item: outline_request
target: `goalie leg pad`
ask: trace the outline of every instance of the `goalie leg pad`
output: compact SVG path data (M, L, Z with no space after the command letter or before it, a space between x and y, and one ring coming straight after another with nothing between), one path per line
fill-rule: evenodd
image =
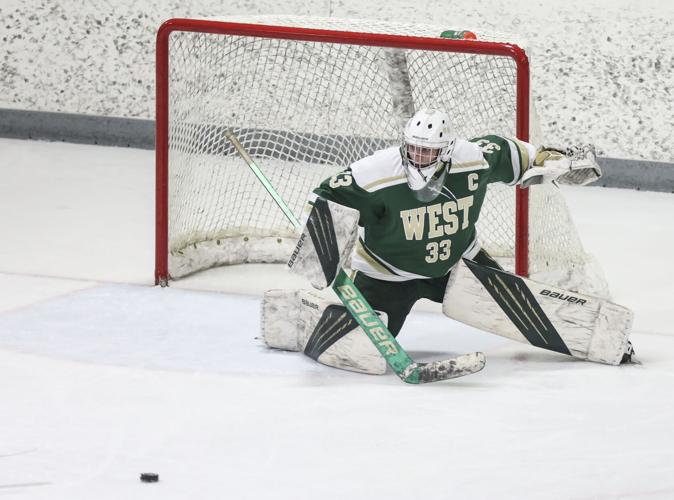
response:
M633 313L628 309L600 298L567 291L535 282L506 272L482 266L474 262L463 260L453 269L449 278L443 302L443 313L449 317L488 332L546 349L570 355L582 359L614 365L619 364L625 351L633 320Z
M361 328L341 304L331 302L306 291L271 290L265 293L262 304L262 338L269 347L300 352L323 364L337 368L369 374L385 374L387 365L385 360ZM386 314L380 313L382 320L386 323Z
M331 285L335 278L340 267L346 267L357 236L357 230L359 214L357 210L317 197L313 202L309 216L294 250L288 263L288 267L294 272L307 278L314 288L321 290Z

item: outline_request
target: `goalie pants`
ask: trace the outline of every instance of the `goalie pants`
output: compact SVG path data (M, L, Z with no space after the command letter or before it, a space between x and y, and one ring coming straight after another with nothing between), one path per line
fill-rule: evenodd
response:
M451 272L442 277L425 279L417 279L399 282L379 280L368 276L358 271L353 281L358 289L373 308L388 313L388 328L394 337L397 336L414 304L422 297L442 304L449 276ZM497 262L484 250L480 250L473 260L479 264L501 269Z

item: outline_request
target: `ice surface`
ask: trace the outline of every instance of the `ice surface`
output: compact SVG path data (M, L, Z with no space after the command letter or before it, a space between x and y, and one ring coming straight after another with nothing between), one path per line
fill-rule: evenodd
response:
M239 266L200 273L168 289L152 288L153 208L152 157L148 152L0 139L0 231L4 239L0 253L0 496L37 499L294 499L540 499L674 498L674 403L672 399L674 331L670 323L674 276L670 262L674 237L669 220L674 212L673 195L598 188L564 189L585 245L602 263L615 300L636 310L634 341L642 365L614 367L578 361L473 330L422 307L412 314L398 339L417 360L432 360L477 349L487 353L487 367L475 376L424 386L408 386L391 373L377 378L326 368L299 354L266 350L257 339L261 289L298 285L276 266ZM137 477L145 471L160 473L159 484L142 484Z

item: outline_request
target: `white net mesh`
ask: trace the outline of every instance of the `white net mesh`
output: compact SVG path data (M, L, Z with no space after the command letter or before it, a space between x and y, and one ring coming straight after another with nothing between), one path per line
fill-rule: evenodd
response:
M378 149L398 143L403 123L420 107L434 107L448 110L459 135L468 138L486 134L515 136L516 65L510 58L502 57L201 33L173 32L170 39L169 198L169 273L175 278L217 264L286 261L294 243L294 229L222 134L230 127L295 213L299 214L309 192L325 178ZM557 188L539 187L531 189L530 274L546 273L558 283L572 275L588 276L587 259ZM514 228L515 212L513 187L490 186L478 227L483 247L512 270L516 235ZM226 19L238 22L430 37L437 37L446 28L381 22L264 16ZM596 276L571 280L581 290L596 291ZM514 41L499 35L477 32L478 40Z

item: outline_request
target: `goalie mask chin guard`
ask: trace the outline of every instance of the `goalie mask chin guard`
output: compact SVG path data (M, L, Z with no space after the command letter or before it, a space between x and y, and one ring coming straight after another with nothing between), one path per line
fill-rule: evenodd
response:
M450 127L448 114L437 110L422 109L409 120L404 129L400 149L402 165L406 175L408 185L417 199L423 202L432 201L441 193L446 174L451 165L451 155L456 141L456 137Z
M436 161L433 166L425 167L418 167L408 160L407 162L403 161L403 165L407 178L407 183L415 197L422 202L428 202L434 200L441 192L443 187L446 174L449 169L451 162Z

